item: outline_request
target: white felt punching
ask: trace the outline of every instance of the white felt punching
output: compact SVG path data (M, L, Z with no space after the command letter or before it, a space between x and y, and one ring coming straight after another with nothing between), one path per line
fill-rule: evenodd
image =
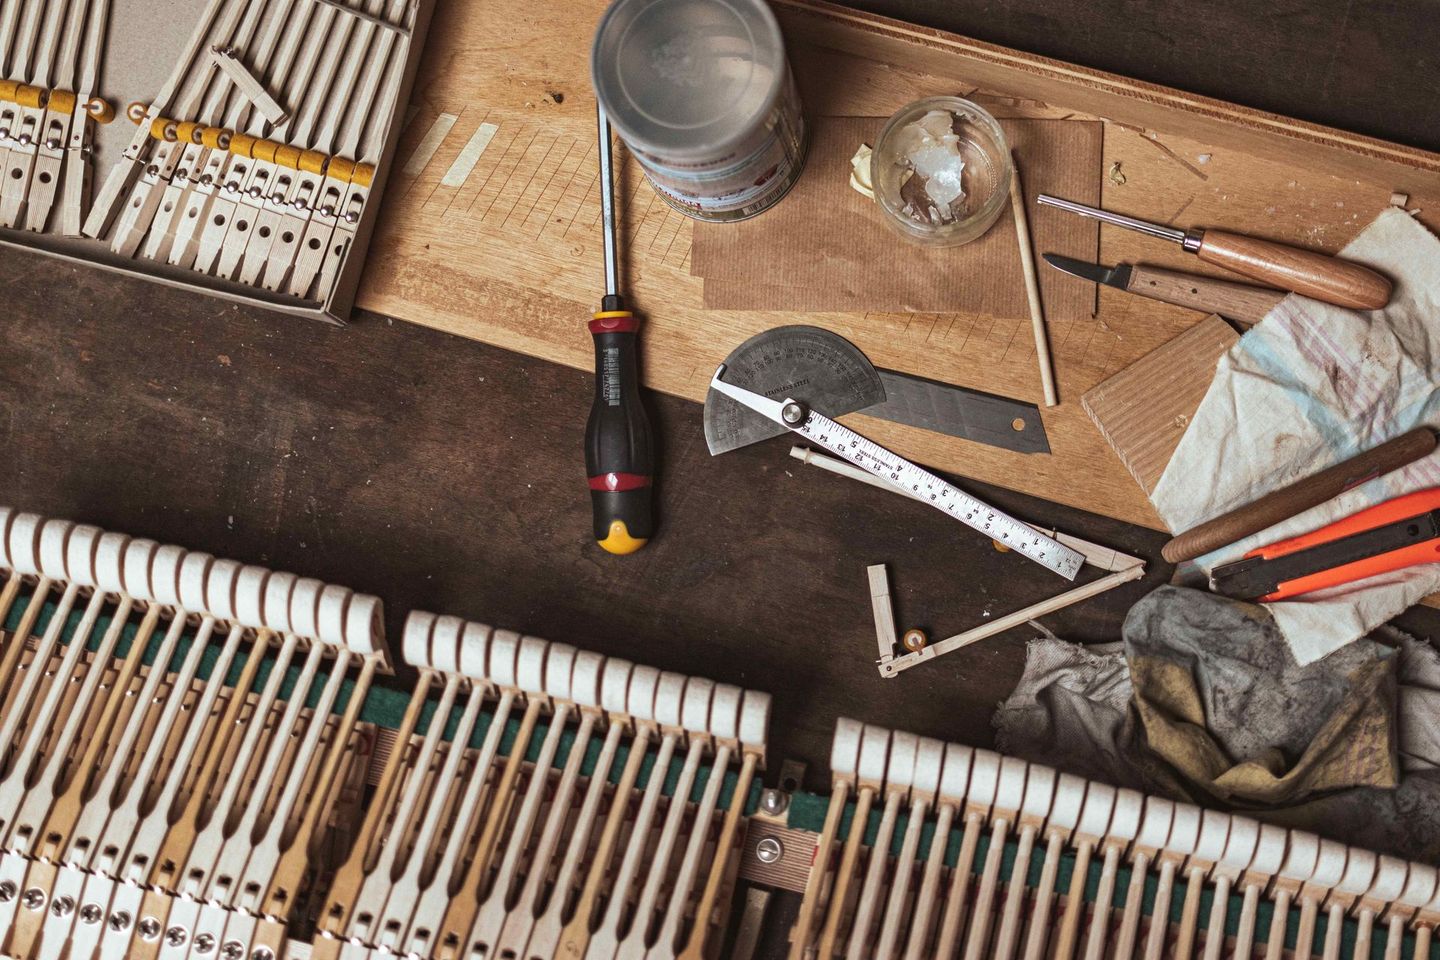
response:
M1319 852L1313 872L1306 885L1327 889L1334 888L1339 882L1344 874L1348 857L1348 851L1345 844L1323 838L1319 842Z
M922 797L928 802L932 802L938 790L944 761L944 742L929 737L920 739L916 753L913 792Z
M352 593L346 610L344 632L344 645L355 654L368 656L382 652L383 624L384 613L382 601L373 595Z
M966 797L967 808L971 810L987 811L993 803L998 785L1002 756L992 751L977 748L972 764L969 785Z
M772 697L767 693L759 691L746 690L743 697L740 718L738 739L749 749L755 751L764 751L768 742L768 731L772 709Z
M746 721L745 691L736 686L728 684L716 684L711 698L708 730L710 734L719 740L732 742L737 740L748 745L755 745L754 740L747 740L744 735L744 725ZM687 729L696 729L686 722ZM754 710L753 704L749 709Z
M686 676L679 673L664 671L657 687L655 713L656 721L664 728L677 728L681 726L682 703L686 694Z
M858 760L860 744L863 732L863 726L859 721L846 717L841 717L836 722L830 758L830 765L833 776L847 780L854 777L858 769Z
M1307 883L1312 879L1318 864L1320 838L1312 833L1297 830L1289 832L1286 856L1279 873L1281 877L1294 882Z
M416 668L427 666L429 662L429 646L431 633L438 618L434 615L424 611L413 611L408 615L402 630L401 643L401 654L405 662Z
M517 659L521 638L519 634L513 631L500 629L493 633L491 639L489 671L491 680L498 686L513 689L517 687Z
M1399 899L1405 887L1408 876L1408 863L1402 859L1382 854L1378 859L1374 878L1365 896L1369 900L1384 904L1388 904Z
M124 589L124 557L130 538L122 534L108 532L101 535L97 543L95 565L95 578L97 588L108 593L122 593Z
M1378 864L1378 855L1371 851L1356 847L1351 847L1348 852L1346 867L1336 888L1337 891L1350 897L1356 897L1368 891L1374 879Z
M1285 828L1271 824L1261 824L1255 851L1248 869L1264 877L1275 877L1282 867L1286 852L1288 832Z
M317 631L315 635L321 642L334 647L344 647L346 643L346 616L353 592L346 588L327 584L320 593L317 616Z
M80 525L72 529L66 551L66 567L70 581L92 587L96 585L95 572L95 562L99 541L104 532L95 526ZM149 583L147 582L142 591L129 591L132 596L149 600ZM131 541L129 550L135 550L137 544L153 543L149 541L138 541ZM127 573L129 564L127 555Z
M236 603L236 619L246 626L256 629L264 627L264 606L266 585L271 573L267 568L247 564L241 568L237 576L235 589Z
M126 548L122 570L125 593L136 599L153 600L153 568L155 556L160 547L155 541L137 538L130 541ZM71 547L70 554L74 557L77 538L82 528L77 527L71 534Z
M1001 767L994 804L998 816L1003 815L1007 821L1013 822L1023 802L1028 770L1028 763L1015 757L1003 756L1001 762Z
M1021 809L1021 817L1042 823L1049 814L1054 800L1058 774L1054 769L1040 764L1031 764L1028 771L1024 797Z
M1135 843L1136 849L1146 852L1148 856L1165 847L1169 837L1174 814L1174 802L1166 799L1152 796L1146 798L1144 813Z
M1074 829L1079 822L1088 784L1085 779L1069 774L1062 773L1057 780L1055 794L1047 824L1047 829L1067 834Z
M0 506L0 570L12 570L13 568L10 556L9 539L10 529L17 512L9 507Z
M631 661L618 658L610 658L606 663L602 679L601 698L601 706L607 712L613 714L623 714L627 703L629 682L635 665Z
M524 636L521 641L517 658L516 685L527 694L544 694L545 667L549 646L549 642L533 636Z
M50 519L45 521L41 528L39 565L42 574L53 580L68 581L70 577L66 569L67 547L68 539L74 524L68 521Z
M582 707L591 708L599 706L601 677L605 664L604 656L590 651L581 651L577 653L572 676L572 700Z
M1221 865L1237 874L1249 867L1256 851L1260 835L1260 824L1252 818L1239 815L1232 815L1229 836L1225 850L1220 861Z
M299 579L296 575L284 572L271 573L266 583L263 624L272 631L283 634L292 632L291 611L291 599L295 586Z
M882 785L888 761L890 733L889 729L866 723L862 736L858 767L858 775L861 783L878 789Z
M941 802L952 806L963 802L967 791L974 753L972 748L957 744L947 744L939 792Z
M903 731L897 731L892 733L886 773L887 792L907 792L913 780L915 759L919 744L919 736Z
M459 661L462 637L465 629L465 622L458 617L448 616L441 616L436 618L425 645L411 663L424 664L445 672L459 672Z
M209 570L215 558L206 553L191 552L185 555L180 566L180 604L187 612L202 612L206 610L206 587ZM102 561L104 550L104 543L102 538Z
M679 722L690 732L703 735L711 732L711 714L716 686L713 681L702 678L690 678L682 705L681 716ZM738 701L732 709L738 715ZM657 720L659 717L659 701L657 695ZM731 725L735 722L732 715Z
M1213 810L1205 810L1202 817L1202 824L1193 859L1203 864L1213 864L1219 861L1227 844L1231 819L1229 815Z
M308 578L298 578L295 583L290 599L290 616L291 628L290 632L307 639L318 638L318 625L319 599L325 585L319 580Z
M151 580L150 589L151 599L162 606L177 607L181 606L180 591L180 572L186 556L186 551L179 547L165 544L157 549L151 563Z
M217 559L211 565L207 578L205 611L217 619L232 622L237 620L236 602L237 598L237 583L241 567L239 563L231 560Z
M1114 810L1107 833L1110 839L1128 842L1133 840L1137 835L1143 814L1145 799L1144 795L1134 789L1122 788L1117 791Z
M1405 884L1396 902L1404 907L1406 916L1411 915L1416 911L1429 905L1434 898L1440 876L1440 872L1433 866L1417 862L1410 862L1407 867L1407 875Z
M9 557L8 561L11 569L24 575L38 576L41 572L40 565L40 533L45 521L40 516L28 513L21 513L14 516L9 529L7 539Z
M655 693L658 686L660 671L655 668L643 665L637 665L632 672L626 708L626 712L637 721L653 722L654 716Z
M464 625L460 640L460 672L472 680L483 684L488 682L490 678L488 663L491 637L494 631L489 625L470 622Z
M543 688L546 694L555 699L568 701L571 696L571 684L577 649L571 645L562 643L551 643L546 661Z

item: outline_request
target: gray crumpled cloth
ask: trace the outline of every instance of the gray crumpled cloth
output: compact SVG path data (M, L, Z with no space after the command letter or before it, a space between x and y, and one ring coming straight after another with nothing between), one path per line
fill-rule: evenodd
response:
M1001 752L1096 780L1219 809L1245 811L1261 819L1411 859L1440 860L1440 656L1427 644L1385 627L1321 660L1299 666L1265 608L1183 588L1161 587L1133 607L1122 630L1123 644L1083 647L1045 636L1030 643L1024 677L993 717ZM1189 731L1231 768L1214 777L1195 775L1199 751L1175 751L1172 725L1156 724L1155 663L1192 683L1204 724ZM1371 714L1365 737L1335 736L1336 724L1358 712ZM1332 740L1330 752L1315 761L1316 738ZM1136 700L1136 676L1147 691L1143 705ZM1170 738L1152 748L1150 735Z

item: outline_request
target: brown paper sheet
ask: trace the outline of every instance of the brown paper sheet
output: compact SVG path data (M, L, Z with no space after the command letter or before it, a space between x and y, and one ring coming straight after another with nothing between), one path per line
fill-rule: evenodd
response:
M729 224L695 224L691 273L704 278L704 305L710 309L921 312L977 312L1004 318L1028 319L1029 311L1010 206L984 236L960 247L932 248L909 243L886 224L875 204L849 187L850 159L861 142L873 144L885 118L816 117L806 169L790 194L774 208L749 221ZM1007 119L999 121L1018 157L1047 318L1073 320L1094 316L1095 285L1044 266L1039 254L1051 251L1092 261L1098 258L1099 230L1095 222L1034 203L1034 196L1044 192L1094 205L1099 205L1103 127L1098 121Z

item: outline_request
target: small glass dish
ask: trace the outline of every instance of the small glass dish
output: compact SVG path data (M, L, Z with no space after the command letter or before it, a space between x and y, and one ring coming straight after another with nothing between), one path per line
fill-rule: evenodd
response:
M916 101L895 112L879 135L871 157L871 182L876 200L888 222L898 233L917 243L939 246L959 245L979 238L993 225L1007 205L1013 172L1010 149L999 123L979 105L959 97L939 96ZM956 186L949 161L956 153L963 164L959 179L960 196L947 201ZM915 157L924 165L927 157L934 162L935 177L920 174ZM951 123L945 126L941 113L949 114Z

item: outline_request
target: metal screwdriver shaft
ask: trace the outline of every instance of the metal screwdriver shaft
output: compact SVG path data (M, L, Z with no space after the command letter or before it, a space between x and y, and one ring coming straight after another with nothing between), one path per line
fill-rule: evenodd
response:
M613 188L613 160L609 124L603 109L597 105L597 120L605 289L602 302L589 325L595 344L596 373L595 392L586 432L586 453L595 539L605 551L625 555L641 548L653 533L651 490L653 471L653 452L649 422L641 402L637 355L638 319L626 308L619 290L619 264Z

